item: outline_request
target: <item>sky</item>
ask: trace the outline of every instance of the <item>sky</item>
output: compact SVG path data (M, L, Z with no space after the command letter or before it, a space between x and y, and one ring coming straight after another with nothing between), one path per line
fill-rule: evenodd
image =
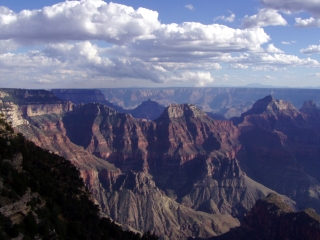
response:
M38 0L0 0L0 87L48 89L57 88L166 87L190 87L245 86L256 83L270 86L307 88L320 86L320 0L192 0L188 1L178 0L171 1L139 0L120 0L112 2L97 0L64 1L48 0L44 1Z

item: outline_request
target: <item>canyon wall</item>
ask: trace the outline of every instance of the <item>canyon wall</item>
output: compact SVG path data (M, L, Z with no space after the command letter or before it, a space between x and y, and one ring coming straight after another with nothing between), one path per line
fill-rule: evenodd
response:
M198 106L203 110L207 112L215 112L227 118L238 116L251 108L254 102L270 94L276 98L291 102L296 108L300 108L305 100L313 100L318 105L320 105L320 89L301 89L279 88L244 88L222 87L207 87L205 88L159 88L155 89L149 88L141 89L100 89L107 100L126 109L131 109L136 107L144 101L150 99L157 102L163 106L167 106L172 103L184 104L185 103L194 104Z
M99 102L73 105L69 102L56 99L41 103L29 101L24 89L12 103L12 94L1 90L3 104L13 104L12 112L19 116L15 129L43 148L65 157L78 167L86 185L101 208L101 212L128 228L133 228L139 231L154 231L165 239L185 239L189 237L208 237L220 235L235 227L239 226L239 222L255 204L257 200L265 197L269 194L278 192L287 196L280 196L293 208L311 207L319 211L320 207L320 177L317 170L320 165L319 161L320 125L320 112L313 101L306 101L300 110L290 103L268 96L252 104L252 108L231 120L212 120L203 110L192 104L170 104L155 121L134 118L131 114L119 112ZM155 103L146 100L147 107ZM31 96L36 99L36 93ZM290 198L296 201L296 205Z

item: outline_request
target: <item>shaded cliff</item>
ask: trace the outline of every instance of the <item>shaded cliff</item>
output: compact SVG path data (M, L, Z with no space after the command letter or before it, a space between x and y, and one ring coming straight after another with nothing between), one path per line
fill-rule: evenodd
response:
M86 185L101 208L102 214L106 214L127 228L133 228L139 231L154 231L165 238L209 237L221 234L240 224L236 218L241 219L257 200L266 196L275 190L294 198L301 206L319 207L318 197L319 187L316 171L310 173L312 164L316 164L317 140L307 140L308 134L316 128L317 108L311 103L306 103L300 112L290 104L269 96L254 105L253 109L239 118L236 126L229 120L214 120L206 115L202 110L191 104L171 104L163 112L160 117L153 121L138 119L127 113L120 113L105 105L97 103L79 104L71 110L57 114L49 111L44 114L29 115L22 118L28 122L15 127L38 145L67 158L78 167Z
M14 134L13 129L2 119L0 119L0 147L1 151L0 162L0 239L98 239L142 239L140 234L122 231L122 228L114 223L109 219L99 217L99 207L92 202L92 198L86 189L78 171L69 161L57 155L51 153L38 147L33 143L27 140L20 134ZM157 239L156 235L144 234L143 239Z
M243 146L243 151L237 155L240 160L242 166L246 169L246 173L255 180L272 189L280 193L288 196L304 207L311 207L320 212L320 176L317 170L320 166L319 159L320 130L319 119L319 110L311 103L305 103L303 108L299 111L290 103L267 96L254 104L251 110L242 114L240 118L233 119L238 126L241 133L239 139Z
M270 194L264 199L258 200L254 207L246 214L240 227L233 229L229 232L218 237L209 238L212 240L245 240L249 239L260 240L265 240L269 239L278 240L286 239L291 240L302 240L300 239L309 240L320 239L320 215L316 214L313 209L306 209L302 211L296 212L280 198L274 194Z
M165 108L165 107L152 100L148 99L148 100L141 103L140 105L133 109L127 111L134 117L137 118L143 118L149 120L154 120L158 118L162 113Z
M131 115L119 113L105 106L95 103L85 105L80 106L72 112L65 114L63 120L67 135L72 142L82 146L91 153L114 164L124 172L141 171L152 175L156 185L170 197L180 203L197 210L205 211L209 213L219 213L232 214L236 216L241 216L251 207L258 198L265 196L272 191L247 178L240 168L235 156L240 147L238 140L238 129L229 121L215 121L210 118L202 111L193 105L170 105L155 122L147 122L134 119Z
M77 121L72 121L68 124L80 124L75 128L77 133L81 133L80 129L85 130L86 123L91 129L95 129L95 124L100 122L120 129L110 135L119 135L119 141L114 141L116 143L110 145L110 153L117 150L121 150L127 154L131 152L132 146L128 146L126 138L120 135L122 127L125 126L127 134L131 134L132 138L136 137L137 132L131 131L135 126L139 127L140 122L131 117L130 115L118 113L104 105L96 104L88 104L75 109L74 111L64 115L56 115L56 114L28 117L30 124L17 126L17 130L23 132L25 136L39 145L51 151L66 157L74 164L78 167L86 185L101 208L104 214L121 223L123 227L127 227L134 228L141 231L151 231L163 236L173 238L186 238L191 235L200 236L208 236L217 235L227 231L231 227L237 226L239 222L228 214L224 215L214 215L198 212L188 207L182 205L166 196L164 192L158 188L149 175L140 174L130 172L130 163L124 165L123 170L127 172L122 174L122 171L109 163L90 154L82 148L77 146L70 141L67 132L71 130L66 130L67 123L63 119L68 116L77 119ZM78 135L74 135L71 139L83 139ZM97 136L97 131L92 131L94 132L88 137ZM103 116L107 115L109 119L103 118L99 115ZM105 146L102 145L101 148L105 150ZM135 186L143 189L137 190ZM78 114L82 115L81 119ZM141 161L141 157L137 160Z

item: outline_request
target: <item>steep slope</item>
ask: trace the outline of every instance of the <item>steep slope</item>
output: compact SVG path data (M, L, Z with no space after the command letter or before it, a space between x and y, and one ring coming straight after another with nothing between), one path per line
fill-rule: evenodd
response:
M113 191L106 192L104 196L104 207L103 211L117 221L130 226L136 229L151 229L158 235L168 239L185 239L191 236L200 236L205 237L216 236L228 231L229 229L239 225L239 221L228 214L210 214L203 212L199 212L183 205L166 196L164 192L157 188L151 176L144 173L138 173L130 172L122 178L118 180L117 184L113 187Z
M79 168L86 185L91 191L95 199L100 205L103 212L126 227L131 227L141 231L154 231L158 234L171 239L181 238L185 240L188 236L207 237L224 233L231 227L238 226L239 221L231 216L241 217L254 205L255 201L273 191L250 179L241 169L237 156L244 151L239 141L240 130L229 121L216 121L210 118L201 110L190 104L176 104L168 106L159 118L154 121L137 120L129 114L120 113L104 105L97 103L89 103L71 107L72 111L57 114L51 113L50 109L43 114L24 116L28 122L15 127L37 144L53 152L66 157Z
M74 112L63 115L53 114L45 114L27 117L29 124L19 125L15 128L38 145L67 158L79 169L86 185L94 197L96 202L100 204L104 214L121 223L125 228L135 228L141 231L151 231L163 236L173 238L186 238L194 234L201 237L216 235L226 232L229 228L239 225L238 220L228 215L214 215L198 212L191 209L180 204L166 196L163 191L157 188L150 178L145 176L138 178L136 184L132 175L133 173L122 173L120 170L109 163L90 154L82 148L72 143L66 135L67 132L63 120L63 116L77 114L81 111L83 123L87 123L92 124L90 117L86 118L86 113L90 115L91 113L96 116L107 112L114 118L110 120L117 128L117 123L122 121L134 124L140 123L129 115L118 113L111 109L105 106L97 104L89 104L84 106L79 106ZM140 187L143 184L148 193L137 191L133 187L135 184ZM111 145L110 152L119 147L128 145L116 142L115 146ZM136 221L132 222L130 216L136 216ZM127 205L129 200L135 203ZM130 129L126 133L131 134Z
M128 226L143 231L150 231L154 232L158 235L168 236L173 239L178 238L185 238L191 235L193 230L198 230L197 236L210 236L220 234L227 231L231 227L235 227L240 223L229 215L224 216L220 215L215 216L198 212L186 207L182 206L173 200L167 197L160 189L156 188L150 177L146 177L141 172L139 176L143 176L142 180L133 178L134 173L130 173L122 174L120 170L108 163L91 155L87 152L71 143L63 133L65 131L58 115L46 115L29 118L30 125L18 126L17 129L25 134L38 144L67 157L79 168L86 184L95 198L100 204L103 212L124 226ZM136 191L135 185L145 189L146 192ZM182 207L181 214L175 214ZM54 139L54 144L48 144L52 139ZM136 221L131 221L133 215ZM34 124L40 128L37 128L30 124ZM31 130L27 130L31 125ZM59 124L59 128L55 127Z
M159 119L155 120L156 125L154 139L148 148L149 152L149 161L150 171L158 185L162 187L169 195L175 198L180 202L195 209L212 213L228 213L236 216L240 216L250 208L258 198L265 196L271 190L261 186L248 179L239 166L238 160L235 158L236 154L241 148L237 138L239 134L238 129L229 121L215 121L210 118L202 111L193 105L170 105L163 113Z
M307 103L301 112L294 108L292 104L267 96L254 104L251 110L245 113L239 118L233 121L238 124L241 134L239 139L244 147L242 152L237 155L240 160L241 164L250 177L268 187L291 198L304 207L311 207L320 212L320 176L317 170L320 166L319 159L319 151L320 135L318 121L315 121L317 116L307 111Z
M308 209L298 212L294 212L291 207L275 194L270 194L264 199L258 200L252 209L248 213L243 220L240 227L233 229L229 232L218 237L209 238L212 240L245 240L249 239L262 240L267 239L280 240L284 239L297 240L303 239L308 240L320 239L320 215L316 214L313 209Z
M141 236L132 232L125 232L117 225L113 223L108 219L98 217L99 209L92 201L90 194L86 189L78 171L70 162L59 156L35 146L35 144L27 140L20 134L14 134L12 128L2 119L0 119L0 146L1 152L0 163L0 239L96 239L141 239ZM154 235L148 234L144 234L143 239L158 239Z
M239 130L229 121L215 121L193 105L170 105L156 121L150 122L136 120L130 115L118 113L111 109L102 105L92 103L79 107L74 111L64 116L64 125L66 129L67 136L75 143L82 146L88 151L100 158L106 159L124 172L139 171L151 174L157 186L173 199L191 208L212 213L223 213L241 216L251 207L258 198L266 196L271 190L249 180L241 170L235 156L240 147L237 139Z

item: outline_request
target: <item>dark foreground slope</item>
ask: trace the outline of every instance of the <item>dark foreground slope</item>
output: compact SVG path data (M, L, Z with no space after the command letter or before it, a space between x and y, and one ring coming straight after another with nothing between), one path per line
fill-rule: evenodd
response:
M98 214L99 210L98 206L93 203L89 193L86 189L78 171L70 162L59 156L51 153L38 147L33 143L28 141L20 134L14 134L12 128L1 119L0 124L0 239L9 239L20 236L20 239L34 239L35 237L45 239L141 239L141 235L130 232L125 232L117 225L113 223L107 218L100 218ZM142 239L157 239L156 237L149 234L145 234Z

